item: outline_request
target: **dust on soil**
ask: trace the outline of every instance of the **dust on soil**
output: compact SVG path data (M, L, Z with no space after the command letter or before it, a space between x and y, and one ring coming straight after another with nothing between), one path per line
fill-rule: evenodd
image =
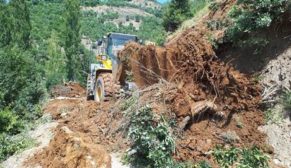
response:
M17 154L10 157L5 161L4 161L0 167L7 168L23 168L28 166L25 166L25 161L44 148L48 146L50 141L53 137L53 129L57 127L58 123L54 121L50 121L50 115L45 115L40 119L46 121L45 123L38 126L33 130L29 131L28 134L31 138L35 140L36 144L36 146L32 148L25 150L22 152Z
M103 147L99 145L92 143L90 138L89 140L81 134L71 131L68 127L64 126L58 126L56 129L55 136L47 148L46 148L41 152L34 156L30 160L30 164L40 165L43 167L59 168L68 167L81 167L92 168L96 167L105 168L111 168L111 158Z
M274 155L273 160L276 164L288 167L291 167L291 158L290 160L291 152L291 123L289 119L286 119L281 122L283 123L276 124L274 123L263 126L260 129L268 135L268 143L273 146L274 150Z
M73 82L69 82L61 85L58 85L54 86L51 90L51 96L52 98L63 97L72 97L70 98L77 97L75 98L84 97L86 95L86 91L84 89L79 83Z
M282 91L291 89L291 54L290 39L289 41L289 47L282 47L287 49L285 49L277 55L272 56L277 57L270 61L263 69L260 75L261 81L260 81L263 85L265 87L263 96L264 100L264 104L271 109L272 115L272 120L276 120L274 122L270 122L260 128L263 132L267 134L267 138L268 142L274 149L274 155L273 160L276 164L288 167L291 167L291 111L285 108L282 104ZM276 44L280 45L281 43Z
M75 90L80 89L79 85L75 84L71 90L74 93L66 93L66 95L71 95L73 98L51 100L44 108L44 113L50 114L54 120L58 121L58 126L55 130L55 135L49 144L49 146L40 151L28 160L26 162L27 167L40 165L42 167L96 167L105 167L103 168L111 167L111 157L108 152L118 151L121 149L127 149L127 143L122 133L118 133L117 130L122 124L122 120L120 120L120 114L112 111L111 109L113 105L109 103L99 104L93 101L88 101L84 98L75 99ZM80 93L84 92L84 88L81 88ZM57 95L64 95L57 93Z

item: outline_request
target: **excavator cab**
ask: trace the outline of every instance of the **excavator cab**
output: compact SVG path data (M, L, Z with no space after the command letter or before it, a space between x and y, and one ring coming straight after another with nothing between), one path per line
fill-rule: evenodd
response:
M119 82L112 78L118 73L118 68L121 63L117 57L118 52L123 49L126 44L131 41L137 42L138 40L137 36L128 34L116 33L109 33L109 34L102 39L103 40L98 40L97 45L96 63L90 65L90 73L87 80L87 100L94 100L100 102L106 100L110 97L112 97L115 93L119 91L120 87Z

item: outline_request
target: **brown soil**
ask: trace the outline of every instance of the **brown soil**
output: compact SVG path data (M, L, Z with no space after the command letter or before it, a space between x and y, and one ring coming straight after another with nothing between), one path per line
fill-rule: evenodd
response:
M180 129L179 126L183 125L185 112L191 111L187 101L185 101L185 92L181 93L181 89L179 89L177 85L166 83L157 83L145 89L140 94L139 102L140 106L145 105L151 105L154 112L171 120L173 119L177 121L177 127L173 127L173 132L176 139L176 151L174 154L174 159L181 161L191 161L195 162L203 160L210 161L213 166L217 165L210 153L217 145L225 146L248 147L257 146L268 153L272 153L273 151L271 147L266 144L265 135L258 130L258 127L264 124L263 122L264 118L263 113L256 109L256 107L252 107L253 110L244 110L237 112L229 112L226 109L219 112L225 113L222 116L214 112L210 109L192 116L189 122L187 123L185 128ZM176 98L177 94L181 101L177 102ZM182 107L177 108L175 101Z
M47 168L57 167L61 168L66 167L102 167L107 168L111 167L111 158L108 152L124 150L127 149L129 143L125 140L123 132L118 131L124 122L121 116L122 114L118 113L114 110L112 102L107 102L101 105L93 101L87 101L84 97L76 99L58 99L52 100L44 107L43 111L52 115L53 119L58 121L59 125L55 130L55 137L50 141L49 146L45 148L27 161L25 165L29 166L39 165L44 168L49 167ZM70 85L73 93L68 93L65 95L74 95L76 90L81 88L78 84L74 84L74 86ZM85 90L82 87L81 90ZM57 95L61 95L58 92Z
M66 83L63 85L58 85L54 86L51 90L51 97L84 97L86 94L86 90L78 83L72 82L68 82L70 83Z
M203 159L213 160L209 154L209 151L219 144L224 145L232 145L242 147L258 146L267 152L272 153L272 149L265 144L265 135L258 131L258 127L264 124L263 112L258 108L261 101L261 86L248 76L236 70L230 65L218 59L207 37L209 33L217 39L223 35L223 30L208 29L203 21L194 28L189 29L171 40L164 48L152 46L144 46L134 43L129 43L122 52L119 53L119 58L124 63L123 71L132 71L134 80L140 88L151 87L162 81L163 85L159 85L143 95L142 94L139 102L150 104L156 109L173 112L177 118L179 125L185 125L176 142L177 146L177 151L174 156L178 160L191 160L195 161ZM208 14L207 19L212 20L222 19L235 1L226 0L221 3L218 10ZM167 85L175 85L170 87Z
M99 145L91 143L91 140L85 137L81 134L72 132L68 127L61 127L59 126L56 130L55 134L55 138L50 142L49 147L45 148L42 152L35 155L30 160L30 164L35 164L40 165L43 167L53 168L76 167L80 167L93 168L97 167L104 168L111 168L111 160L109 155L103 147Z
M261 87L248 76L239 72L229 65L218 59L207 37L208 32L218 37L223 34L223 30L209 30L203 22L177 36L164 47L144 46L134 43L128 44L123 51L119 53L119 58L123 63L123 67L119 67L122 71L118 75L121 83L124 83L126 71L132 71L134 80L140 88L139 95L139 105L150 104L153 108L154 112L176 120L178 127L173 127L173 132L176 137L176 151L173 155L179 161L189 161L209 160L213 166L217 165L211 155L211 151L216 145L245 147L258 146L266 152L272 153L272 149L266 145L265 135L258 131L258 127L263 125L264 119L259 107L261 100ZM96 144L102 145L109 151L127 149L130 145L125 135L129 120L120 110L117 102L106 102L101 104L85 101L85 99L70 99L68 100L52 100L45 108L45 113L51 113L54 119L58 120L60 124L56 131L57 135L51 142L49 147L33 158L33 163L39 163L45 167L49 167L51 163L56 163L55 167L60 167L71 162L63 162L72 157L71 153L82 161L73 157L73 165L87 164L84 156L84 151L89 153L94 159L95 154L90 147L100 149ZM235 1L234 0L224 0L217 11L208 14L208 19L222 19ZM77 92L81 97L80 91L76 92L74 88L59 86L53 91L53 96L75 97ZM78 137L82 140L77 143L82 144L80 152L75 153L74 145L76 142L71 137ZM64 125L73 133L64 134ZM61 160L60 162L49 162L54 159ZM108 156L102 152L101 156ZM107 163L106 159L101 163Z

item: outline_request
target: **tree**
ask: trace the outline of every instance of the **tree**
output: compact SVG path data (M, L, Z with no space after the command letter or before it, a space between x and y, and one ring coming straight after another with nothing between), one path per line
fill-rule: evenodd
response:
M59 39L57 35L57 32L53 31L50 38L47 41L47 60L44 67L45 68L46 84L47 88L49 88L52 86L60 83L66 79L66 61L64 53L63 53L60 45L59 44Z
M0 3L0 33L0 47L6 46L10 44L11 40L11 31L12 25L11 21L12 21L11 15L9 10L9 6L3 1L1 0Z
M27 5L26 0L11 0L9 4L11 7L13 18L13 27L12 32L13 30L12 37L13 43L17 44L20 47L24 49L28 49L30 46L30 35L31 29L30 16L29 9Z
M163 22L164 20L164 26L167 31L172 31L176 30L181 23L188 18L191 17L190 6L189 0L172 0L170 4L164 9Z
M64 0L66 12L65 10L65 22L66 26L65 37L65 45L64 47L67 59L67 63L68 77L69 80L74 81L76 80L78 75L78 71L80 60L79 54L80 44L80 25L79 21L80 17L80 4L79 0Z

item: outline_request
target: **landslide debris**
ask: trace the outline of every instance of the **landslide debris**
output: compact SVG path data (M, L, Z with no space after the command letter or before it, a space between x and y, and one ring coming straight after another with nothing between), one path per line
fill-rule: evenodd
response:
M206 160L210 162L212 166L218 165L210 152L218 145L227 146L229 145L241 148L257 146L264 150L265 152L272 153L272 149L266 143L264 134L257 129L261 125L263 125L263 113L254 107L253 111L244 110L236 112L232 112L226 109L219 111L213 111L221 106L217 102L214 108L214 103L210 101L199 101L192 104L197 113L193 115L191 113L191 107L185 99L187 94L180 89L177 84L164 82L160 82L138 91L138 96L136 102L131 106L137 106L133 108L129 108L132 113L136 112L138 107L142 107L146 105L152 106L153 113L161 117L163 117L168 121L175 121L176 123L171 130L175 136L176 149L174 154L174 158L179 161L189 161L198 162L202 160ZM181 100L179 105L175 104L176 100ZM130 122L128 118L125 122Z
M263 114L259 108L262 90L259 84L246 75L241 73L226 63L218 59L209 41L206 37L209 32L220 36L224 33L220 31L212 32L202 23L195 27L187 30L172 39L165 47L143 46L136 43L129 43L118 56L123 63L118 79L123 84L127 71L132 71L133 79L139 87L136 105L140 107L144 105L150 105L154 113L178 123L172 129L176 138L176 150L173 157L179 161L197 161L206 160L211 162L212 166L218 166L210 152L218 145L242 147L258 146L266 152L272 153L272 149L266 146L265 135L256 129L263 124L264 120ZM100 144L106 147L107 151L120 150L126 150L130 145L125 136L130 120L122 111L118 102L108 102L100 104L85 101L84 99L76 100L54 100L48 104L45 111L52 114L55 120L59 120L61 125L56 132L61 132L62 127L66 126L79 137L84 137L84 142L92 144ZM210 12L207 18L219 19L220 14L223 18L235 1L223 1L218 11ZM48 152L53 154L54 148L48 148L46 154L39 154L44 157L35 160L40 160L48 156ZM53 145L55 140L50 143Z
M68 86L73 88L71 89L65 94L73 97L65 99L54 99L47 103L43 109L44 113L51 115L54 120L58 121L58 126L54 131L54 137L50 142L48 146L41 150L32 157L27 160L26 163L27 167L36 166L40 166L45 168L56 167L62 168L65 167L100 167L107 168L111 167L111 157L108 151L116 150L126 145L123 139L113 135L116 130L120 125L121 121L114 116L112 118L113 113L109 113L111 105L108 103L103 106L93 101L86 101L86 97L79 98L75 98L76 89L81 93L85 91L79 84L76 83ZM62 90L56 93L58 95L64 96ZM118 145L111 145L117 141ZM124 150L127 147L123 147Z
M258 146L266 152L272 153L272 150L265 143L265 135L258 130L258 127L264 124L264 117L262 112L259 107L261 100L262 87L248 75L241 73L228 64L218 58L210 42L207 38L208 33L214 34L217 37L223 35L223 31L207 30L204 20L195 27L189 29L174 38L163 47L149 46L145 46L135 43L130 43L120 52L118 56L123 63L122 74L126 74L125 71L131 71L133 75L133 79L141 90L145 90L139 96L138 104L151 104L157 113L166 112L165 115L175 116L181 131L176 141L176 148L175 158L182 161L191 160L195 161L209 159L213 161L209 152L217 145L223 145L230 144L239 147L247 147ZM224 1L218 10L214 12L210 12L206 18L211 19L216 19L223 18L235 1ZM121 75L121 82L125 77Z
M51 94L50 94L52 98L61 97L72 97L70 98L77 97L84 97L86 95L86 91L79 83L73 82L70 82L66 83L54 86L51 90Z
M110 156L102 146L100 145L90 143L90 140L84 137L80 134L72 132L68 127L64 126L57 128L55 134L55 138L50 142L49 147L45 148L42 152L35 155L30 160L30 164L42 165L42 167L53 168L76 167L97 168L95 167L106 168L111 168L111 160Z

